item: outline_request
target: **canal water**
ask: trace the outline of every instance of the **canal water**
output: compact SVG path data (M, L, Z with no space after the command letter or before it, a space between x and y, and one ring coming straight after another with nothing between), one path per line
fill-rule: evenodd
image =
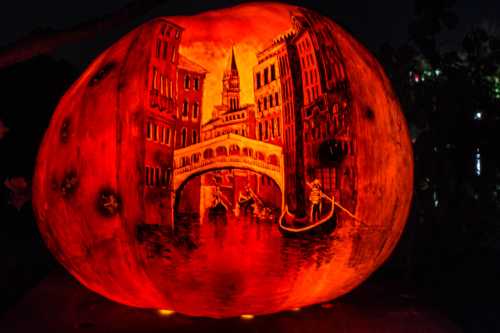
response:
M153 257L148 262L147 272L162 288L161 292L168 296L173 302L172 306L181 311L185 304L198 304L203 310L210 311L211 304L202 304L207 299L215 299L218 307L234 309L245 307L252 311L252 304L262 304L263 300L269 303L268 309L286 302L291 291L304 272L320 272L322 277L326 267L330 269L338 254L345 257L345 251L339 251L339 243L334 234L294 239L285 237L280 233L277 222L261 222L250 216L236 217L229 213L221 216L209 217L207 213L203 218L177 219L175 229L164 256ZM344 257L336 260L345 261Z

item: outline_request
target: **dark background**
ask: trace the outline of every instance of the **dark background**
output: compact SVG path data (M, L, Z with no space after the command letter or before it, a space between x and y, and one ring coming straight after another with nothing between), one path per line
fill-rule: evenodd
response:
M500 143L498 127L500 116L500 2L481 0L405 0L371 1L351 0L332 3L324 1L285 1L315 9L338 22L374 53L385 68L399 97L408 121L414 145L415 163L415 186L412 210L402 238L390 259L371 277L369 282L387 286L403 284L409 295L438 308L464 330L473 332L500 331L499 319L500 241L500 156L497 147ZM0 314L8 309L58 265L43 244L34 221L30 199L31 179L38 146L58 100L89 62L119 37L152 17L166 15L187 15L240 3L244 1L132 1L128 0L86 1L31 1L3 2L0 16L0 260L3 264L0 276Z

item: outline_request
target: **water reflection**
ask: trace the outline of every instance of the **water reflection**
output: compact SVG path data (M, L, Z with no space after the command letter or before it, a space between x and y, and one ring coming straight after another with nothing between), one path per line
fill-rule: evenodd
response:
M334 234L317 234L308 236L291 238L283 236L279 231L277 221L261 221L250 215L237 217L229 213L225 214L211 214L207 213L201 218L177 218L174 237L177 249L195 261L197 252L217 252L234 251L245 256L252 256L256 258L267 258L261 264L263 270L274 270L277 266L287 270L298 270L312 264L317 268L330 262L334 257L332 243L335 239Z

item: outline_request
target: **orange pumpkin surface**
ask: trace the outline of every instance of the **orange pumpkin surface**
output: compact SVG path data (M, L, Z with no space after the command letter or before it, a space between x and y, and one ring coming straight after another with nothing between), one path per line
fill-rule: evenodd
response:
M86 287L112 300L135 307L170 309L190 315L216 317L271 313L327 301L344 294L356 287L387 259L401 235L410 206L413 177L413 164L409 134L398 102L382 68L369 52L334 22L308 9L273 3L257 3L186 17L161 17L132 30L95 59L61 99L40 147L33 186L34 207L41 233L54 256Z

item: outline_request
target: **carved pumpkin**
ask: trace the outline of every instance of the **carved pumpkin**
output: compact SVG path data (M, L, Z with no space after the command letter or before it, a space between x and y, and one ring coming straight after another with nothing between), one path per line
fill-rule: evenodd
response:
M258 3L204 13L191 17L162 17L139 26L97 57L61 99L40 148L34 180L34 206L40 230L50 250L71 274L90 289L117 302L137 307L169 309L190 315L217 317L270 313L327 301L346 293L366 279L389 256L402 232L410 205L413 171L409 134L400 107L383 70L370 53L334 22L312 11L286 5Z

